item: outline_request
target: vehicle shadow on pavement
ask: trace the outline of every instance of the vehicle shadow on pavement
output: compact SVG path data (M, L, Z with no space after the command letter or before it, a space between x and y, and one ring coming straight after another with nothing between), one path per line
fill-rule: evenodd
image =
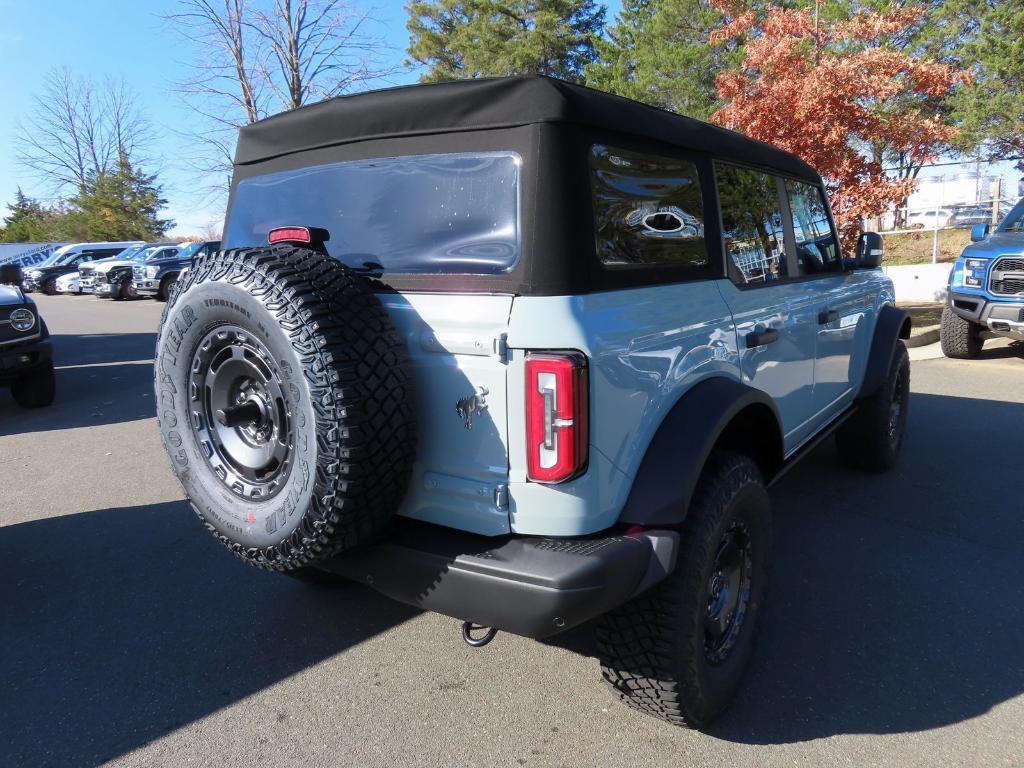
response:
M907 442L899 466L887 475L870 476L841 469L831 440L773 490L776 530L773 582L760 640L746 683L736 703L709 731L718 738L753 744L792 743L840 734L876 734L921 731L968 720L1024 693L1024 501L1014 473L993 474L992 457L1019 456L1024 426L1024 404L914 393L911 400Z
M994 360L1009 359L1019 359L1024 360L1024 341L1013 340L1009 343L998 346L986 346L979 354L978 359L983 360L990 359Z
M326 588L259 571L228 555L201 527L185 501L109 509L0 527L0 655L4 680L0 701L0 766L93 766L124 754L321 661L417 615L417 611L385 599L355 584Z
M1020 456L1019 438L1024 434L1024 404L912 394L907 442L899 465L889 474L869 475L844 469L831 440L813 453L772 491L775 528L774 567L771 589L754 658L735 703L707 732L718 739L751 744L785 744L844 734L884 734L928 730L973 718L1024 692L1024 498L1013 476L992 477L992 456ZM593 626L586 625L545 641L583 655L597 656Z
M7 389L0 389L0 436L118 423L155 416L152 361L156 338L155 332L105 335L53 335L57 393L52 406L36 409L24 409L17 405Z

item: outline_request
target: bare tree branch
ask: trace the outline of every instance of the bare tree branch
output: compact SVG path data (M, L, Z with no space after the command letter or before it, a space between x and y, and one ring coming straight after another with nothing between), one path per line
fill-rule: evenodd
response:
M195 150L191 169L217 178L217 188L228 176L237 128L264 117L354 89L367 80L391 75L396 69L382 64L380 57L388 49L383 40L367 31L376 23L368 11L360 10L356 0L178 0L179 12L164 18L195 48L192 77L176 86L197 118L188 122L185 132Z
M139 110L134 93L122 82L108 78L99 90L90 80L74 77L66 67L49 73L26 119L17 126L15 141L18 162L42 180L53 194L70 191L81 192L88 180L109 170L122 151L135 164L139 155L152 143L152 127Z

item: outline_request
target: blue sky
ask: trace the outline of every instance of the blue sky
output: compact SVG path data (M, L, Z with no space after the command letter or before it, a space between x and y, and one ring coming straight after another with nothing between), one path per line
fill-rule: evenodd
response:
M28 194L44 196L49 192L16 163L12 140L19 120L31 109L34 95L41 89L43 78L50 69L68 66L74 73L100 80L108 75L123 78L138 94L141 106L156 127L173 125L190 116L179 95L173 92L173 84L189 74L187 62L192 50L160 16L174 11L175 0L48 0L44 2L0 0L0 70L4 107L0 112L0 204L12 200L19 184ZM165 214L179 222L175 232L186 235L219 216L219 212L205 208L201 196L190 191L194 177L186 168L177 166L174 158L182 156L181 137L163 128L154 153L160 162L160 180L170 204ZM388 54L397 65L403 61L406 42L404 2L400 0L381 0L364 5L375 7L381 30L395 50ZM395 84L416 81L417 72L403 71L389 79ZM2 205L0 217L8 210Z
M13 198L18 185L29 195L45 197L50 191L16 163L12 140L19 120L31 109L34 95L38 93L48 70L68 66L74 73L101 80L108 75L124 79L138 94L141 106L155 126L172 126L190 115L180 96L173 91L173 84L189 75L187 61L193 50L161 17L176 10L176 0L48 0L39 3L22 0L0 0L0 73L4 106L0 113L0 218L8 211L5 204ZM163 214L177 221L174 233L186 236L222 214L204 203L203 196L192 191L194 174L174 160L184 154L180 136L163 128L153 154L158 159L159 179L170 205ZM378 31L393 49L386 54L397 66L403 62L406 40L404 0L352 0L361 7L372 8L380 24ZM410 83L417 80L418 72L404 69L379 85ZM610 19L620 6L619 0L606 1Z
M192 189L195 176L175 160L183 155L182 138L167 128L189 118L189 112L172 85L187 76L192 49L161 16L174 11L176 0L48 0L44 2L0 0L0 73L4 107L0 112L0 218L19 185L30 195L45 196L48 190L16 164L12 143L18 120L28 112L48 70L66 66L76 73L101 81L107 75L124 79L138 94L141 107L161 133L153 153L169 205L164 214L178 222L174 232L184 236L219 218L222 212L212 208ZM365 7L373 7L380 22L379 34L384 36L393 50L386 54L397 65L403 61L406 42L404 0L353 0ZM390 84L414 83L418 72L405 69L390 78ZM1015 186L1017 175L1006 164L998 170ZM606 1L610 21L620 6L619 0ZM955 172L957 168L943 168L928 173Z

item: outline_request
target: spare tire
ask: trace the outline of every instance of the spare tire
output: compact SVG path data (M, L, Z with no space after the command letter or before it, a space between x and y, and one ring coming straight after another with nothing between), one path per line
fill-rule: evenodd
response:
M202 257L175 284L163 313L156 354L155 383L159 427L172 467L197 515L223 544L252 565L284 572L300 568L377 538L405 495L415 452L414 427L407 352L369 281L330 257L302 248L280 246L229 250Z

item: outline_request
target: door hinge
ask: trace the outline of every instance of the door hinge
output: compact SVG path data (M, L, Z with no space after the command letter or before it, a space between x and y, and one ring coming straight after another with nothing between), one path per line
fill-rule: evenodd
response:
M507 510L509 505L508 486L504 484L501 484L494 487L494 506L500 510Z
M508 363L508 355L507 334L503 333L493 339L493 355L498 358L501 363Z

